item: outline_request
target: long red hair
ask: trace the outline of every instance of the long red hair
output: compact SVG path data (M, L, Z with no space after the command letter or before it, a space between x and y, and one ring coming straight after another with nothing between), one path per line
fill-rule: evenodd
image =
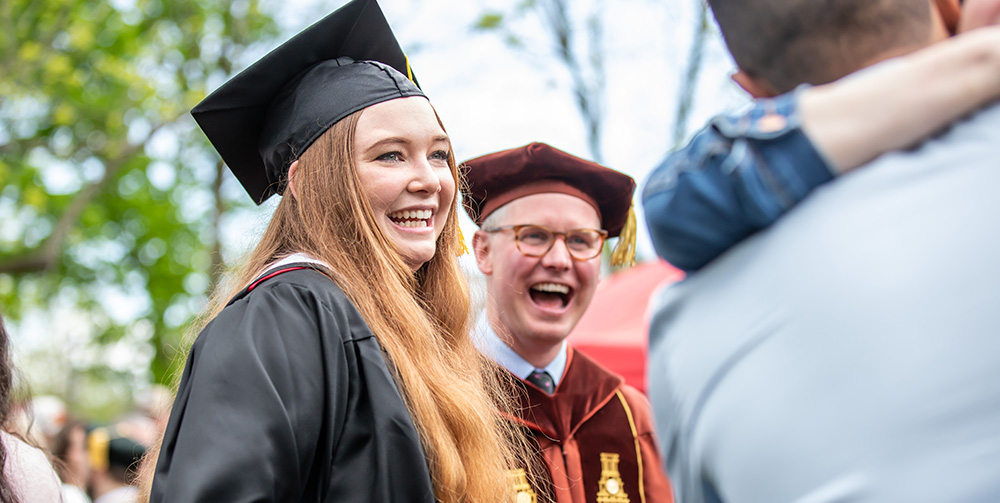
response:
M229 291L218 295L203 322L219 314L227 300L278 259L300 251L329 265L329 273L363 316L393 365L395 379L422 439L438 501L450 503L510 501L513 495L506 471L525 450L523 436L497 414L497 405L509 410L511 383L495 365L477 351L470 339L469 290L457 260L460 238L455 200L437 244L437 253L414 273L404 262L391 241L380 230L360 180L354 158L354 134L361 111L335 124L301 155L295 178L296 196L282 198L260 242L236 272ZM156 459L149 459L144 468L144 481L148 490ZM452 153L448 163L459 187L461 178Z

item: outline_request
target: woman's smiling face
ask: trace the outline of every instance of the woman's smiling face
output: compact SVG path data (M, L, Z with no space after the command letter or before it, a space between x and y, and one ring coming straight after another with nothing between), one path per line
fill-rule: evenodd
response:
M396 245L404 260L414 271L432 258L436 250L436 241L446 222L455 197L456 185L448 160L451 147L449 138L438 122L436 115L427 99L422 97L409 97L390 100L366 108L359 118L354 139L354 154L361 184L367 195L379 226L389 240Z

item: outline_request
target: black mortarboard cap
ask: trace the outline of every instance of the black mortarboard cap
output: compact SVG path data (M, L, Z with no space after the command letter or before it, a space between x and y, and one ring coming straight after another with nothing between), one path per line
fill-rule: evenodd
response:
M145 453L145 447L137 442L127 437L112 438L108 443L108 462L109 466L115 466L128 469L130 468L135 469Z
M102 427L93 429L87 436L87 446L90 458L90 463L93 468L100 470L106 470L110 467L117 467L126 469L135 468L145 453L145 447L131 438L122 435L113 428L111 429Z
M405 56L375 0L353 0L328 16L301 32L221 86L193 109L192 114L228 166L257 204L283 189L283 179L288 168L318 137L335 123L353 113L375 104L400 97L423 96Z

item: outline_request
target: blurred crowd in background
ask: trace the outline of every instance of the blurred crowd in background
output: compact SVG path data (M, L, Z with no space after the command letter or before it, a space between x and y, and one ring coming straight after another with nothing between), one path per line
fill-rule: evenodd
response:
M156 386L136 397L134 408L111 422L94 422L88 418L71 416L64 401L52 395L39 395L24 403L16 404L12 416L13 429L30 443L48 451L55 469L61 479L64 503L133 503L139 501L138 489L133 485L139 460L148 448L158 441L167 422L172 395L165 386Z

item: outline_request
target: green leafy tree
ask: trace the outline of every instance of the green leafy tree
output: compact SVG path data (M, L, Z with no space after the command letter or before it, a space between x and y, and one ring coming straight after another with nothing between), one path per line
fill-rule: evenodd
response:
M94 384L125 393L144 376L169 383L185 324L198 312L217 280L222 262L218 236L222 216L247 200L232 180L224 181L221 164L186 112L231 73L234 64L259 41L276 34L275 21L260 10L257 0L137 0L131 3L111 0L0 0L0 303L7 319L16 323L32 313L45 312L77 337L62 337L35 357L44 370L35 376L34 391L59 393L81 409L110 407L86 392Z

